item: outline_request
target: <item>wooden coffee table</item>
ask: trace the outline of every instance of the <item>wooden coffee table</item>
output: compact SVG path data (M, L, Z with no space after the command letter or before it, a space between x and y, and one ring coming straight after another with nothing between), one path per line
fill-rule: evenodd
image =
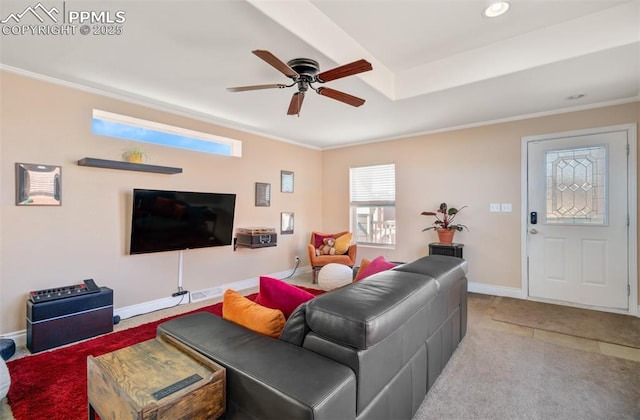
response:
M224 413L226 404L226 372L224 368L169 336L163 335L152 340L147 341L100 356L87 358L89 419L94 420L96 412L102 420L117 419L216 419Z

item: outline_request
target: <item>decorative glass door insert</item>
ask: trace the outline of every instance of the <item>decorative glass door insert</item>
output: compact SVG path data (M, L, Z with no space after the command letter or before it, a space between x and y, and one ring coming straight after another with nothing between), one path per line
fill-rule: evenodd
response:
M546 177L546 212L545 223L556 224L607 225L606 178L607 150L606 146L596 146L592 147L545 151Z

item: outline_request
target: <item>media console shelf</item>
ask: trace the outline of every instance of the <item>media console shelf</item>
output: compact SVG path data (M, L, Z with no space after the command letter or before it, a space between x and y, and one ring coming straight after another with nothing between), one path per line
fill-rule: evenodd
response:
M87 158L79 159L77 163L80 166L85 166L103 168L134 171L149 172L164 174L175 174L183 172L182 168L169 167L136 163L133 163L93 158Z

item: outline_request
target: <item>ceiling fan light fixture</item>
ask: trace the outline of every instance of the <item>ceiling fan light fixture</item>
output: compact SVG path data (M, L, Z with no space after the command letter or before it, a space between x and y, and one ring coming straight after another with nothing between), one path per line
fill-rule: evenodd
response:
M310 88L321 95L355 107L361 106L365 100L334 89L321 87L315 88L312 83L324 83L372 70L372 66L368 61L361 59L320 73L320 67L317 61L306 58L297 58L290 60L286 63L267 50L254 50L252 53L292 80L292 84L268 84L232 87L226 88L230 92L238 92L277 88L287 88L296 85L298 91L293 94L286 114L299 116L305 94Z
M483 16L490 18L494 18L502 15L508 11L510 7L509 2L505 1L497 1L489 5L483 12Z

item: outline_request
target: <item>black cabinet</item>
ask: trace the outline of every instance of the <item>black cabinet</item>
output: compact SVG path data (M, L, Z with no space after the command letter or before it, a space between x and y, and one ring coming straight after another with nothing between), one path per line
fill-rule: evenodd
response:
M429 255L443 255L452 256L456 257L463 258L463 249L464 245L457 243L448 244L436 242L437 243L429 243Z

